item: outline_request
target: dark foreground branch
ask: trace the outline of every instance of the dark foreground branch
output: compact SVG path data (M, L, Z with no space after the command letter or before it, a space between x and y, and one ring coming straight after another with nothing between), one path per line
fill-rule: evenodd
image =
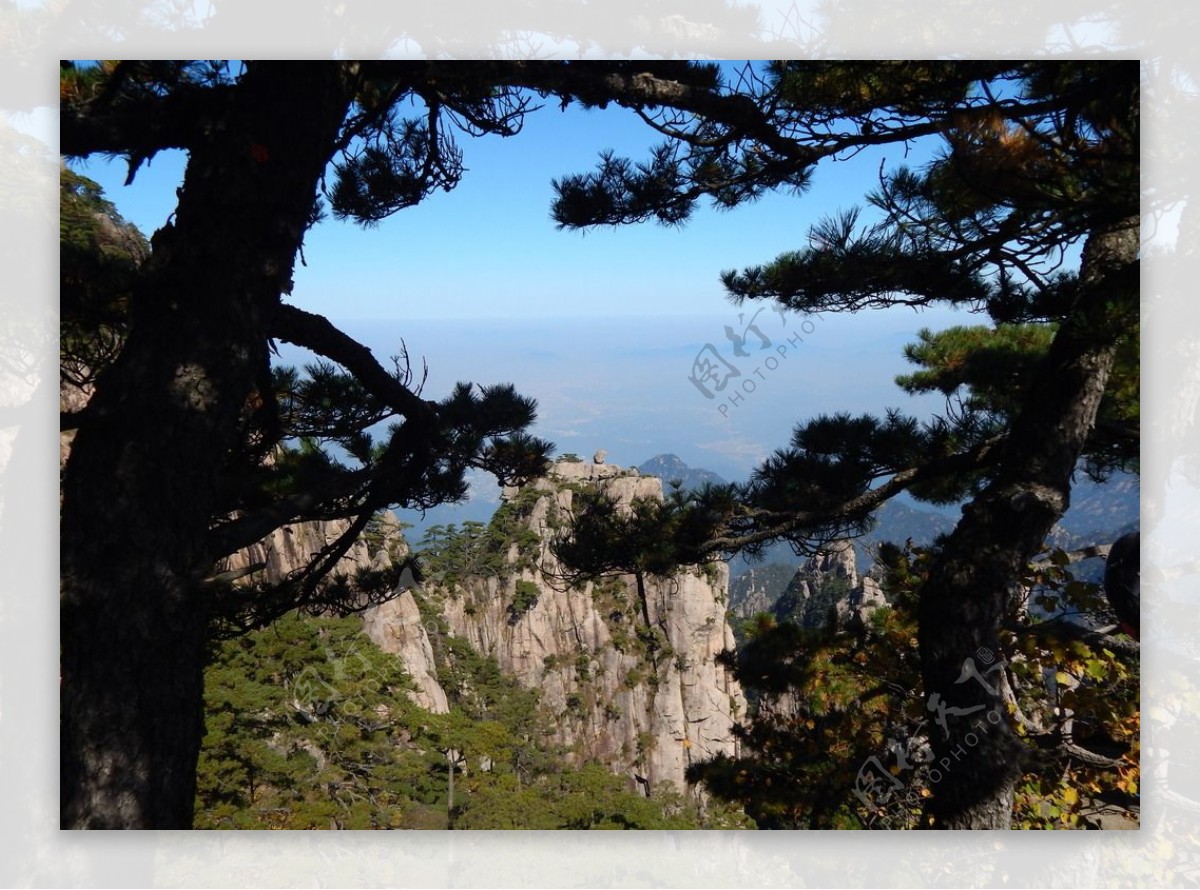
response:
M783 514L776 511L748 510L733 518L733 531L710 539L701 549L708 554L738 551L757 544L817 532L822 529L834 529L861 518L904 490L925 481L980 468L989 460L1000 439L991 439L961 453L923 465L904 469L894 473L883 483L829 510L795 512ZM738 532L739 526L748 530Z
M375 358L370 350L343 332L322 316L287 305L280 305L272 319L271 334L278 339L304 347L337 363L345 368L374 395L405 417L431 419L437 413L434 404L423 400L405 386L400 378L388 372Z

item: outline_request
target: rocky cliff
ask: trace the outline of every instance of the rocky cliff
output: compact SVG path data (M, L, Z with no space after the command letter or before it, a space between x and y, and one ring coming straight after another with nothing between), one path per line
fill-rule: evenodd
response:
M825 550L810 557L798 570L782 596L777 600L771 610L780 620L789 620L809 629L833 624L841 628L865 620L873 610L887 603L880 585L872 575L858 575L855 551L850 540L835 541Z
M449 709L447 695L438 682L435 656L429 634L412 593L413 576L401 574L401 592L396 597L364 613L364 632L382 651L398 656L416 687L409 694L415 703L433 713L447 713ZM326 546L339 538L349 526L349 520L293 522L281 527L262 540L222 560L217 570L237 573L258 565L263 567L246 574L247 578L268 583L277 583L305 566ZM407 556L409 551L399 523L390 511L383 511L372 522L366 534L357 539L333 571L348 575L360 568L382 569Z
M223 559L217 570L223 572L243 572L254 566L263 566L254 574L255 580L276 583L310 563L321 550L338 539L350 526L349 520L292 522L282 526L260 541ZM358 568L385 567L408 554L408 547L403 537L400 524L390 511L382 511L374 520L366 533L355 541L333 570L337 574L352 574Z
M797 571L797 566L780 563L771 563L764 565L756 565L731 578L729 608L732 617L739 619L748 619L759 613L771 611L775 603L790 584Z
M398 597L364 612L364 632L377 646L400 659L415 685L409 697L432 713L447 713L450 699L438 680L438 660L451 657L446 637L464 639L477 653L494 658L502 671L539 692L555 742L573 763L598 762L650 789L664 781L684 791L688 764L737 749L731 730L746 712L742 689L715 657L735 644L726 617L729 577L724 562L690 568L666 579L645 578L649 628L645 625L633 576L615 576L596 583L570 584L550 547L571 510L574 496L586 487L601 486L626 508L637 498L662 498L662 480L612 465L579 461L556 463L548 476L523 487L504 489L504 504L484 535L477 527L453 540L457 560L432 554L422 563L430 573L423 583L406 572ZM262 541L226 559L220 569L234 572L264 563L251 577L273 583L299 568L346 528L343 522L307 522L284 526ZM408 554L394 518L387 512L341 561L339 572L383 564Z
M508 543L500 565L472 574L452 574L433 558L430 581L415 591L427 616L423 623L403 598L367 613L367 625L374 640L395 640L395 648L416 678L430 634L445 633L468 641L475 651L494 657L503 671L540 692L543 705L553 717L553 736L575 762L596 761L636 779L648 789L663 781L685 789L684 770L692 761L736 752L732 729L746 708L742 690L715 656L735 643L725 617L729 573L724 563L692 568L665 579L645 579L650 628L645 626L631 575L577 585L569 584L550 547L572 507L573 497L585 486L601 486L626 507L636 498L662 498L662 481L603 463L559 462L548 476L524 487L505 489L505 503L489 530Z
M364 613L364 631L371 640L385 652L399 656L416 688L409 694L414 702L432 713L440 714L449 713L449 701L446 693L438 681L436 659L430 636L431 628L427 627L411 590L406 589L393 599Z

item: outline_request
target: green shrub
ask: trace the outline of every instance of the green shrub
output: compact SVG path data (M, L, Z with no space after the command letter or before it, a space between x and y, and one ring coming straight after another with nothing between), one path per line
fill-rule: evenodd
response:
M591 676L591 660L589 655L585 652L581 652L577 657L575 663L575 668L578 679L582 681L590 680Z
M516 580L513 601L509 606L510 620L517 620L530 610L537 603L540 593L540 588L533 582L523 579Z

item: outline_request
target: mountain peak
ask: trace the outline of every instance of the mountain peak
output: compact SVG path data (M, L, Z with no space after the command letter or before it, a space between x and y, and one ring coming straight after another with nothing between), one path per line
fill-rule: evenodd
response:
M679 480L684 491L698 489L707 484L719 485L726 484L726 480L714 472L708 470L689 467L683 460L673 453L665 453L654 456L636 467L640 474L656 476L663 480L665 487L674 480Z

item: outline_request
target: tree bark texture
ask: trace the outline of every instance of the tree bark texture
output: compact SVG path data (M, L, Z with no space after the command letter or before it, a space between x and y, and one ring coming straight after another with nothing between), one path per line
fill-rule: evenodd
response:
M1138 311L1138 228L1135 220L1091 236L1084 249L1077 306L1060 328L1026 402L1027 408L1016 418L994 479L964 511L959 525L938 545L922 594L919 617L921 658L934 762L932 794L926 810L926 827L953 829L999 829L1010 828L1015 785L1022 773L1021 749L1000 696L1002 655L997 634L1024 569L1042 548L1047 535L1068 506L1072 476L1087 437L1094 423L1119 341Z
M192 822L196 763L203 732L203 673L208 641L203 579L213 566L209 529L215 507L213 487L237 438L243 407L268 366L268 321L289 281L317 190L351 101L343 67L327 64L250 64L226 113L192 145L175 218L156 233L146 274L135 295L129 339L117 361L101 378L65 471L61 528L61 823L64 828L189 828Z

